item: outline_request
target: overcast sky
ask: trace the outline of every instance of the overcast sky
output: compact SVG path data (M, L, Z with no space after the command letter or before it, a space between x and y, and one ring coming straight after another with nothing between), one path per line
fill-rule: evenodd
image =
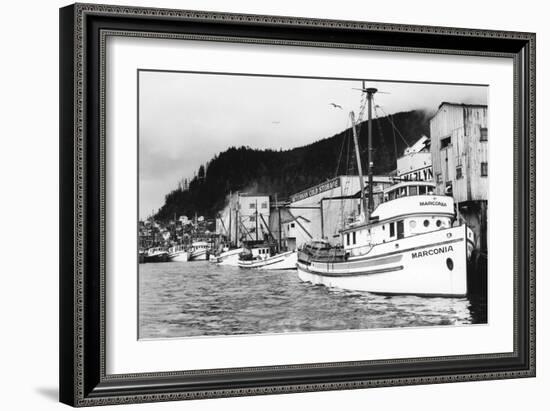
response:
M140 218L144 218L163 205L165 194L177 187L177 182L185 177L191 178L200 165L231 146L249 146L253 148L287 149L300 146L334 135L349 126L349 112L353 110L358 114L362 92L352 89L361 87L361 81L248 76L141 71L139 79L139 150ZM433 114L442 101L478 104L487 104L487 88L483 86L445 85L366 81L367 87L375 87L390 94L375 94L375 102L389 114L420 108ZM333 108L330 103L341 105L343 109Z

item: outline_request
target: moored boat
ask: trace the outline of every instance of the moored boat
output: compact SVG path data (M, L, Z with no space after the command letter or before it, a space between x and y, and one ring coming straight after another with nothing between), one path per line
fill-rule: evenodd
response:
M420 186L430 188L430 183L409 182L397 184L388 189L386 194L400 193L404 196L381 203L372 214L369 223L357 222L341 231L342 246L335 246L319 241L305 246L299 251L297 267L300 279L325 286L387 294L404 294L448 296L464 296L467 292L467 263L474 246L473 231L465 225L452 226L454 203L451 197L426 194L417 194Z
M209 253L210 247L207 241L194 241L189 249L189 261L207 261L209 258Z
M187 262L189 259L189 254L185 246L180 244L181 245L176 245L169 248L168 251L168 257L170 261L175 262Z
M297 255L297 251L289 251L277 253L271 253L270 247L266 245L257 245L246 249L239 254L238 266L242 268L248 268L274 270L281 270L296 269Z
M162 247L153 247L148 249L145 253L143 258L145 263L146 262L164 262L168 261L168 252Z

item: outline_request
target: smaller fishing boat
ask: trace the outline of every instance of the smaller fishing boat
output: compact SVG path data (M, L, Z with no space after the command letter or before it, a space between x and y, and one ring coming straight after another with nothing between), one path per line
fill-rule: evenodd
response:
M297 257L297 251L289 251L277 253L273 253L270 246L260 244L249 247L239 254L238 266L242 268L255 269L281 270L296 269Z
M210 261L219 265L238 266L239 256L245 249L243 248L239 248L231 249L225 248L221 253L215 254L210 255Z
M144 262L150 263L151 262L164 262L168 261L168 252L162 247L152 247L147 250L144 255Z
M207 261L209 258L209 254L210 246L208 242L204 241L196 241L192 243L192 244L189 250L188 249L189 255L189 261Z
M184 245L180 244L181 245L176 245L169 248L168 251L168 257L170 261L175 262L187 262L189 259L189 254L187 250Z

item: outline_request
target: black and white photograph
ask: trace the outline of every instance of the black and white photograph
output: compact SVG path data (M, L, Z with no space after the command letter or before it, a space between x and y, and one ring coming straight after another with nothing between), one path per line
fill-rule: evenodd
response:
M138 247L138 338L147 339L380 329L403 327L451 327L487 324L487 225L489 209L489 87L485 84L422 83L366 78L323 78L246 74L158 70L138 69Z

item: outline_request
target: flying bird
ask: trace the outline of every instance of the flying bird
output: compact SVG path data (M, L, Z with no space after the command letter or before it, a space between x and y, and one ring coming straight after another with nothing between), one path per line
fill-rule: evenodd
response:
M342 106L334 103L329 103L329 105L331 105L335 108L343 109L342 108Z

